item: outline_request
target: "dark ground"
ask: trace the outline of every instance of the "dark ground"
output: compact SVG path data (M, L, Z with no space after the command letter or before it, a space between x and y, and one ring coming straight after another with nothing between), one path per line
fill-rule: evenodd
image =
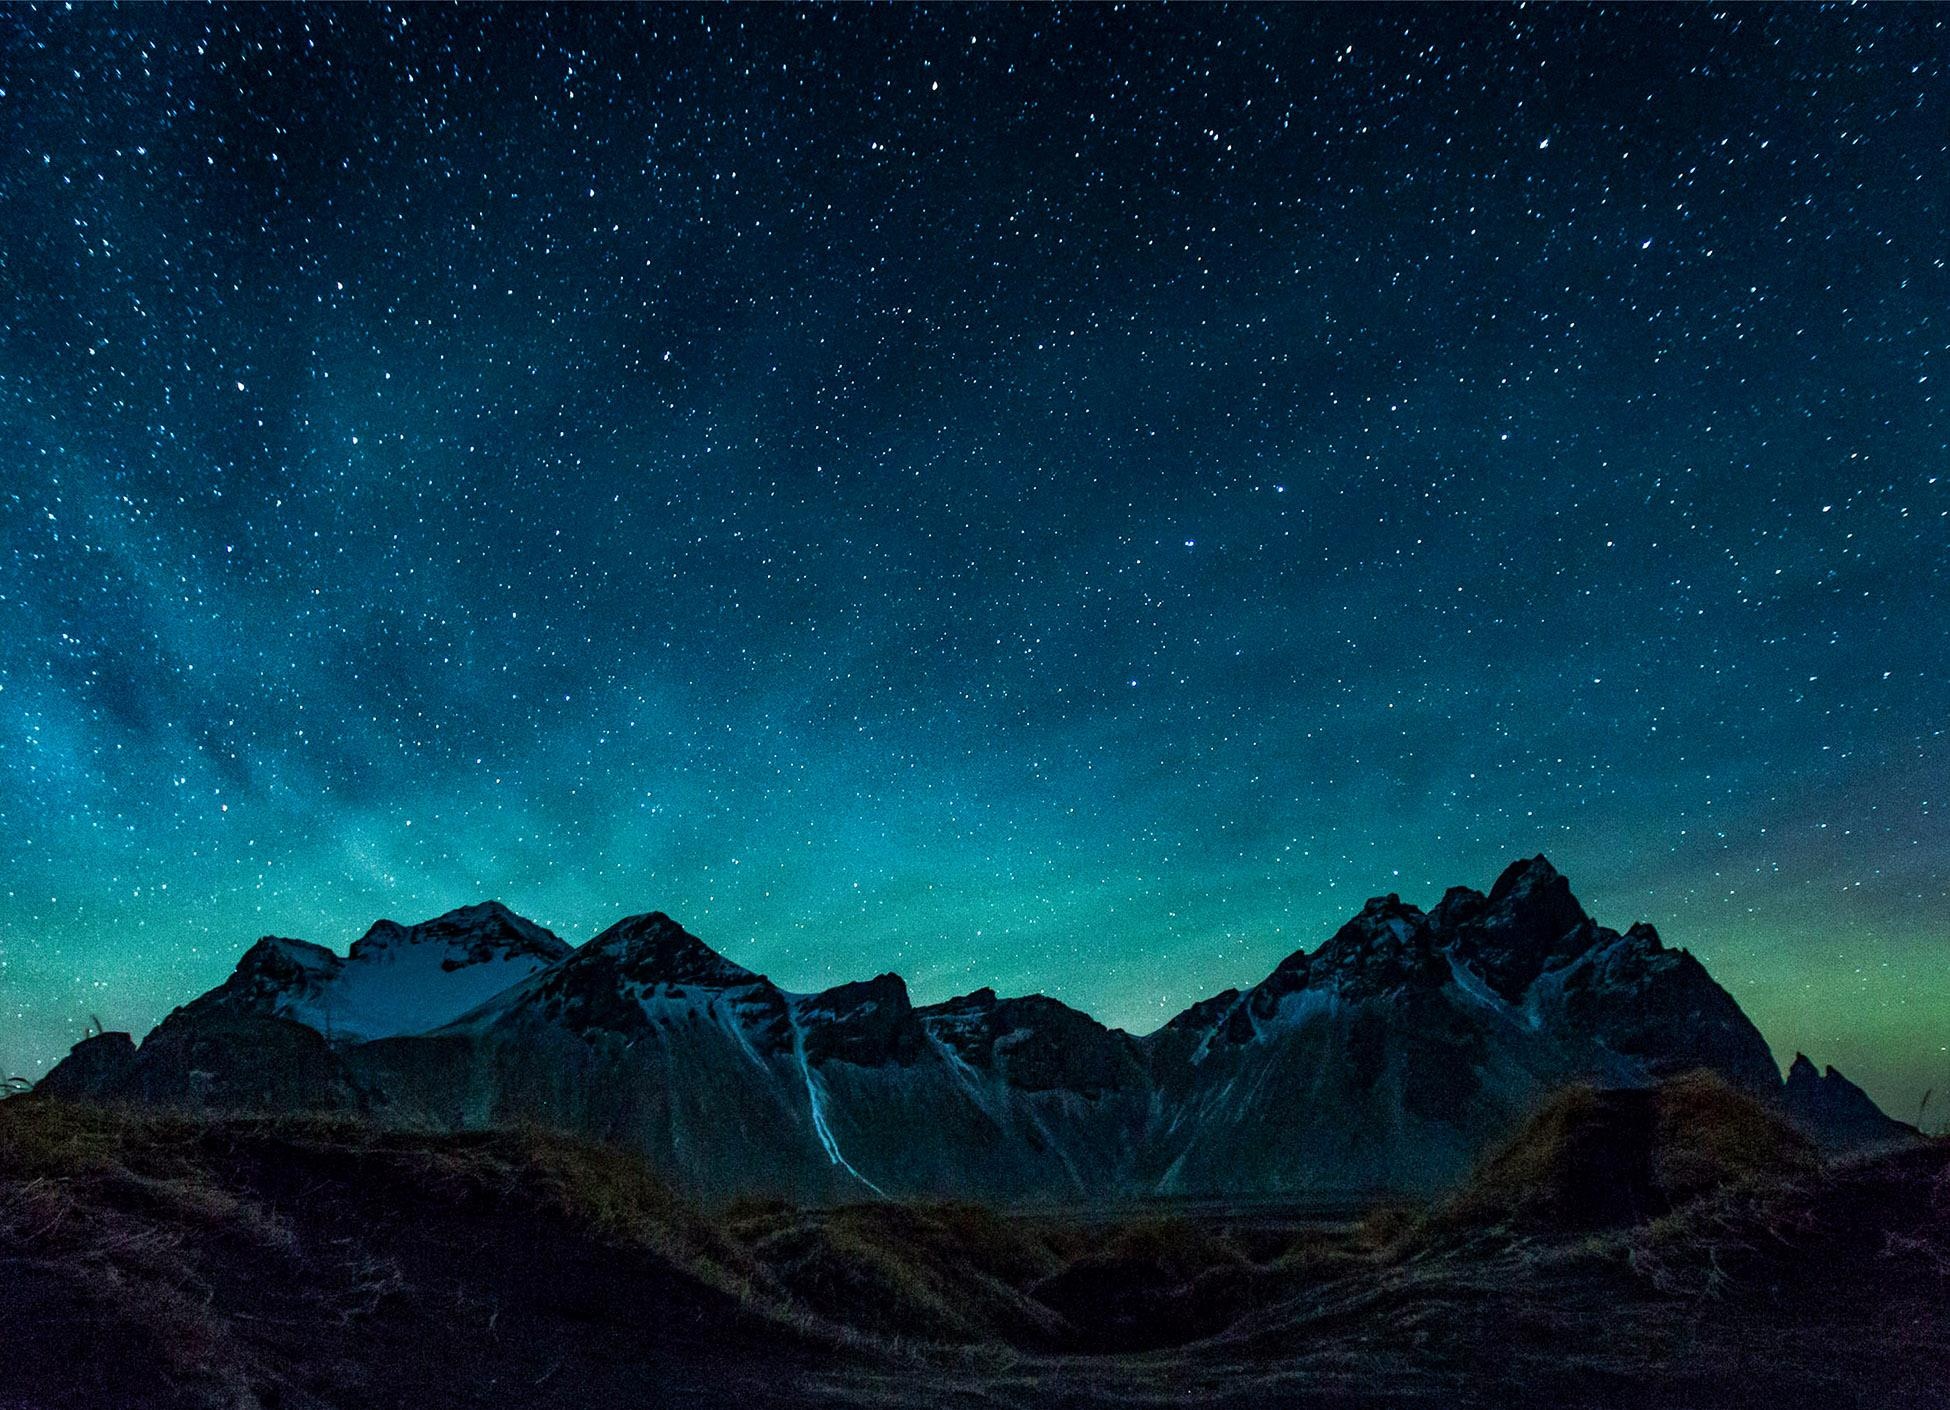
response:
M632 1157L535 1133L405 1134L349 1122L139 1115L30 1099L0 1103L0 1407L405 1407L810 1406L1253 1406L1950 1407L1950 1146L1938 1142L1828 1168L1743 1129L1700 1179L1699 1149L1638 1151L1620 1176L1602 1103L1536 1128L1455 1205L1324 1223L1293 1211L1200 1207L1120 1218L998 1213L966 1206L865 1206L813 1212L759 1202L704 1211L673 1195Z

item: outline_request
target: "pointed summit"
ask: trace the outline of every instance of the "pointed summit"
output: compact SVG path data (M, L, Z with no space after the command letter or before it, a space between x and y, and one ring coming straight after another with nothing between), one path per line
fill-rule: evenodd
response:
M1361 998L1413 986L1441 983L1447 976L1446 966L1426 939L1428 917L1420 909L1393 893L1368 899L1361 910L1311 955L1292 955L1254 992L1255 1010L1262 1018L1270 1014L1272 1002L1292 988L1331 985L1344 997Z
M768 979L728 960L661 911L629 916L610 926L520 989L512 990L467 1019L469 1024L516 1028L539 1022L588 1037L603 1032L635 1039L674 1013L698 1013L719 1006L764 1012L756 1023L774 1036L785 1027L785 997Z
M1378 944L1403 944L1425 920L1425 914L1417 907L1404 901L1395 893L1368 898L1364 905L1318 953L1322 953L1337 945L1356 944L1371 948Z
M533 942L544 942L569 948L549 931L517 913L499 900L489 900L451 910L417 928L428 933L467 932L484 930L511 933Z
M1494 905L1518 889L1552 885L1563 880L1562 876L1542 853L1529 858L1513 860L1504 870L1493 884L1488 899Z
M660 910L625 918L598 934L575 955L578 965L601 957L623 981L641 986L668 985L696 985L706 987L730 987L758 982L762 977L725 958Z
M1431 918L1438 929L1448 932L1454 953L1499 995L1514 1003L1545 969L1586 951L1598 937L1598 931L1572 893L1567 881L1543 855L1512 862L1499 876L1487 896L1460 888L1450 890Z
M1513 863L1502 872L1486 899L1485 923L1503 927L1535 944L1549 944L1574 927L1589 923L1589 918L1570 890L1568 882L1543 855Z
M329 978L337 973L346 961L327 948L301 939L266 935L255 942L240 958L232 977L233 981L244 980L272 985L282 990L300 989Z
M176 1010L175 1014L194 1015L217 1012L270 1014L275 1015L317 1004L318 997L337 983L347 961L326 947L299 939L268 935L254 942L240 957L232 973L218 986Z
M499 901L492 900L456 909L407 928L387 918L377 922L350 948L351 961L376 959L407 946L437 944L446 946L449 970L498 958L527 956L548 964L567 956L571 948L551 932L517 914Z

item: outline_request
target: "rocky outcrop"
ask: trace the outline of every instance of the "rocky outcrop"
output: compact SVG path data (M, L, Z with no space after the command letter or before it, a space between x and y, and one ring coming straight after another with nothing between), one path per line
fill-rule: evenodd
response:
M1041 995L1002 999L989 987L918 1011L927 1031L962 1063L1024 1092L1071 1091L1093 1100L1109 1093L1141 1090L1148 1076L1141 1044L1122 1031L1108 1028L1086 1014Z
M75 1100L98 1100L118 1095L127 1088L137 1064L137 1047L128 1032L111 1031L93 1034L74 1045L68 1056L45 1076L34 1088L43 1095Z
M1867 1094L1831 1066L1820 1072L1805 1054L1797 1053L1786 1077L1780 1103L1788 1118L1828 1151L1870 1150L1908 1141L1916 1136L1916 1129L1886 1116Z

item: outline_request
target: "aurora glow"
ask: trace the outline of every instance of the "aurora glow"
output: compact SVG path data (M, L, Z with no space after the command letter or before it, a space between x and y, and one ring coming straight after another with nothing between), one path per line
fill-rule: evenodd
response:
M1950 555L1948 15L1942 9L534 9L13 9L0 31L0 1065L38 1073L97 1015L140 1032L269 930L343 947L379 914L409 921L492 895L578 942L625 912L664 908L732 957L801 988L897 968L924 1002L979 985L1047 992L1138 1030L1321 939L1373 892L1421 902L1543 850L1605 923L1647 919L1702 956L1778 1047L1839 1065L1900 1116L1950 1078Z

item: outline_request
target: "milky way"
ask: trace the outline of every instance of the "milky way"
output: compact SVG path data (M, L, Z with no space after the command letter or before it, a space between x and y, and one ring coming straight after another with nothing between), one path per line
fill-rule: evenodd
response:
M39 1072L96 1016L139 1032L269 931L343 946L379 914L409 921L492 895L578 941L623 913L664 908L737 960L800 988L899 969L924 1001L983 984L1048 992L1138 1031L1320 939L1375 892L1421 902L1543 850L1607 924L1647 919L1703 957L1778 1046L1840 1064L1901 1115L1950 1077L1950 637L1950 16L1940 9L465 9L7 9L0 32L0 1064Z

